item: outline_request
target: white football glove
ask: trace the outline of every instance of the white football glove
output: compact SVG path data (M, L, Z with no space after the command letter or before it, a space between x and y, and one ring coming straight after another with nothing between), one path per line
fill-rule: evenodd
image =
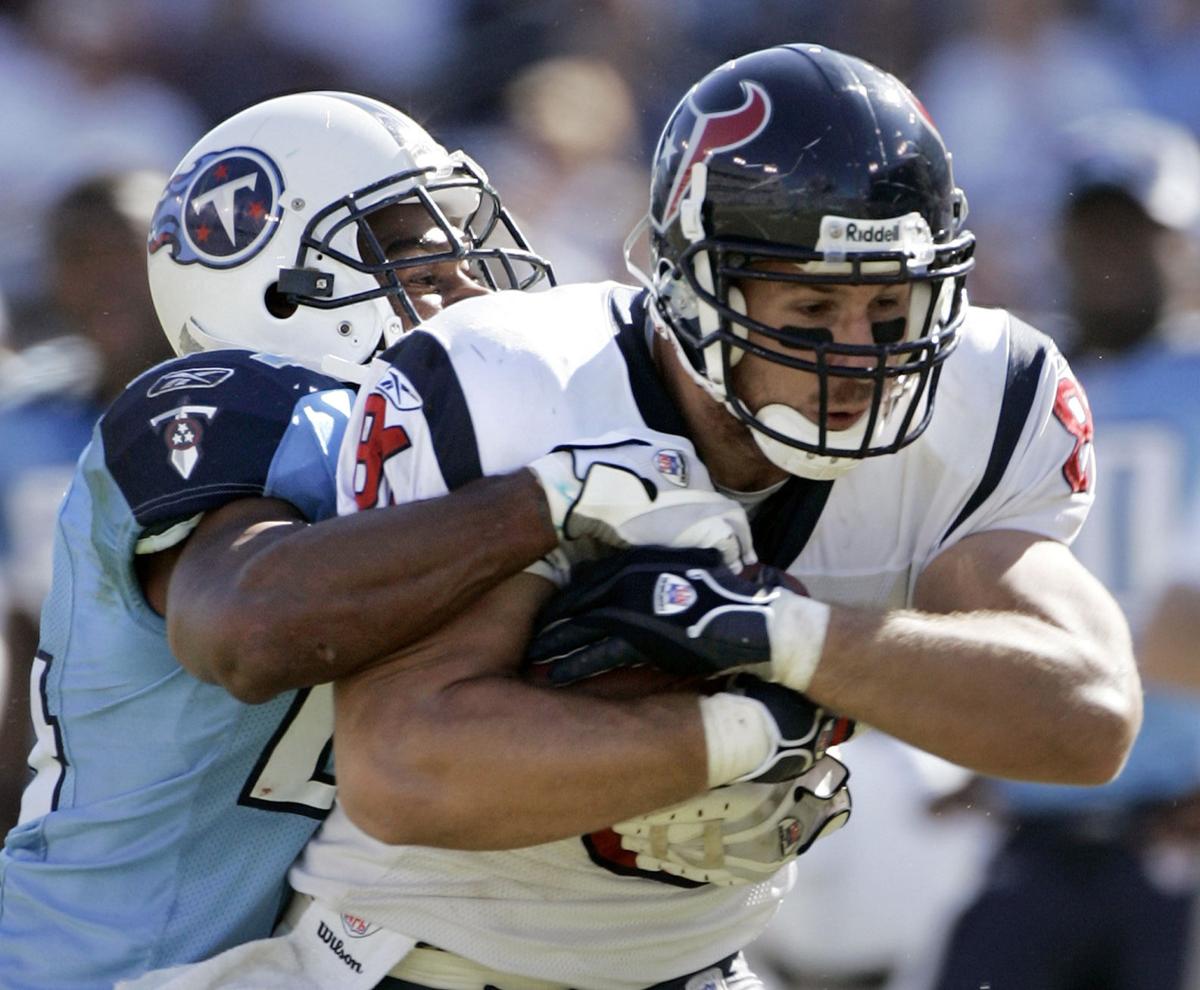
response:
M659 871L694 882L727 885L761 883L808 849L816 840L837 830L849 819L851 804L846 767L826 754L798 779L775 783L742 783L716 788L696 798L613 826L624 849L635 853L638 869Z
M755 561L749 524L742 506L714 490L709 475L690 443L680 436L649 433L640 438L616 433L560 446L528 465L542 485L556 530L568 551L573 541L593 540L614 548L642 545L717 548L727 564L738 566Z

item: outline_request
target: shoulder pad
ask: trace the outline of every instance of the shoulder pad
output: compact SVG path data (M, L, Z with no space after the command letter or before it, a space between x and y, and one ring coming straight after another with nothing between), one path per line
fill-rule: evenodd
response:
M236 350L202 352L162 363L134 380L103 416L98 427L104 444L105 466L124 495L138 523L145 528L205 511L237 498L261 496L273 458L298 401L318 391L343 387L335 379L271 356Z

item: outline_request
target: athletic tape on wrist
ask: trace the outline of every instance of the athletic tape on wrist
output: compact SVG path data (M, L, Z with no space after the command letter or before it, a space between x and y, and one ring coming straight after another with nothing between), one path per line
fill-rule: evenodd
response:
M831 609L828 605L786 590L772 606L769 621L769 632L771 647L771 680L797 691L806 691L820 662L825 642Z
M699 699L708 757L708 785L710 789L733 781L759 768L774 750L776 736L770 716L763 705L754 699L727 693L720 693L710 696L704 696Z

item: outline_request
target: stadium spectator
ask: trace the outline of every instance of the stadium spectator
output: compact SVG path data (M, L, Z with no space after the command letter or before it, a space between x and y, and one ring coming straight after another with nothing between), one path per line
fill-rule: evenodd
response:
M918 92L954 150L956 171L970 193L971 223L990 250L981 253L973 280L973 299L986 306L1018 299L1018 311L1028 318L1053 307L1059 296L1061 273L1057 270L1052 225L1057 196L1056 173L1049 152L1064 125L1088 113L1138 106L1140 98L1131 54L1096 21L1068 16L1068 0L1016 0L1006 3L972 0L955 6L969 30L950 36L930 54L917 78Z
M0 17L0 115L7 137L0 145L0 217L4 218L6 236L0 238L0 284L15 304L33 301L45 291L43 234L48 228L49 210L68 188L97 174L137 169L170 169L202 124L189 101L157 78L143 72L134 57L143 38L137 5L110 0L38 0L21 20Z

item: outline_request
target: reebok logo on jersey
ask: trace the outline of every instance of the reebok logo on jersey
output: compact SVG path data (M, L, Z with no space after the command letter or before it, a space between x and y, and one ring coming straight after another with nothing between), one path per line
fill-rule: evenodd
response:
M389 369L385 375L376 385L374 390L380 394L398 411L403 412L420 410L423 405L422 399L416 392L401 376L395 369Z
M667 481L679 487L688 487L688 474L686 458L682 451L675 449L661 449L655 453L653 461L656 469Z
M340 917L343 928L348 936L352 938L365 938L380 930L380 926L369 923L366 919L350 914L342 913Z
M214 367L212 368L198 368L173 370L162 376L151 385L146 394L150 398L172 391L185 389L215 388L234 374L234 369Z
M211 420L217 412L217 407L187 405L175 408L153 418L150 423L153 428L162 431L162 438L169 451L169 461L176 471L185 479L189 478L201 456L200 446L205 428L205 422Z
M335 932L322 921L318 923L318 936L340 960L357 973L362 973L363 969L361 963L345 949L343 940L336 936Z
M655 614L664 616L677 614L687 611L698 600L698 595L691 583L684 579L672 574L660 574L654 590L653 605Z

